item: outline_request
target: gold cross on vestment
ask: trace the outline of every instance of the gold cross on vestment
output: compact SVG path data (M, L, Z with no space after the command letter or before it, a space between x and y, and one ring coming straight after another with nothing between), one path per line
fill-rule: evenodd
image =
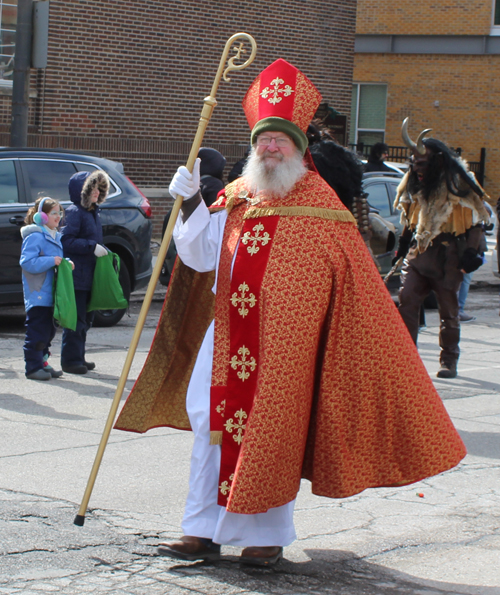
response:
M236 430L236 434L232 437L239 446L243 440L243 433L247 425L242 422L248 417L246 413L241 409L235 413L235 418L239 419L237 424L233 423L233 418L228 419L225 425L226 430L230 433L234 430Z
M274 105L282 101L282 97L278 94L283 94L283 96L287 97L293 93L294 91L290 85L285 85L284 87L280 87L280 84L284 84L284 80L278 77L271 81L272 88L266 87L262 90L260 95Z
M227 481L223 481L219 487L220 491L224 497L225 497L230 490L230 482L232 485L232 482L234 478L234 474L235 473L231 474L229 478L229 482Z
M246 359L250 352L244 345L238 349L238 353L241 357L240 361L236 355L231 358L230 363L233 370L237 370L241 366L241 370L237 372L237 376L244 382L245 380L249 378L250 374L247 370L247 367L253 372L258 364L253 356L248 360Z
M250 311L246 308L246 304L247 305L252 308L256 305L257 300L254 294L250 293L247 298L246 292L249 291L249 287L245 282L239 285L238 290L242 293L239 297L237 292L234 292L230 300L233 306L237 307L240 303L241 305L239 309L238 308L238 313L244 318Z
M248 253L252 256L258 252L260 248L258 244L260 241L262 246L265 246L271 239L271 238L268 232L264 232L261 237L260 232L264 230L264 226L262 223L258 223L257 225L252 228L255 233L253 237L249 231L245 232L241 241L245 245L252 241L252 245L247 247Z

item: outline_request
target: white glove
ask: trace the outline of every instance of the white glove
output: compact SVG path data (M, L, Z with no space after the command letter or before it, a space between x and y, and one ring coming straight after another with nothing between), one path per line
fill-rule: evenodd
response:
M184 165L179 167L170 184L169 189L170 195L175 199L179 195L183 196L185 200L191 198L200 190L200 167L201 159L197 158L194 165L192 174Z
M108 253L107 249L103 246L99 244L96 244L94 251L95 256L97 257L101 257L107 255Z

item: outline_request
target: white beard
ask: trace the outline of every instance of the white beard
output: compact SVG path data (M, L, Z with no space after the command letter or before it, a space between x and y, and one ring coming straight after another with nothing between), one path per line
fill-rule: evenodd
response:
M246 182L248 188L255 196L259 193L275 197L282 198L287 195L299 180L307 173L308 169L304 164L302 155L298 148L292 156L286 157L280 152L270 154L266 152L260 156L257 155L253 146L245 166L242 175ZM279 162L271 164L266 162L266 158L271 155Z

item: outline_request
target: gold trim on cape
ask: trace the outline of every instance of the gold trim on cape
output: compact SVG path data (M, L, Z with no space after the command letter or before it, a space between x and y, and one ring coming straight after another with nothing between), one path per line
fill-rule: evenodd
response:
M351 212L347 210L334 210L330 209L304 206L283 206L281 207L249 208L244 215L244 219L274 216L299 216L314 217L327 220L344 222L356 224L356 221Z

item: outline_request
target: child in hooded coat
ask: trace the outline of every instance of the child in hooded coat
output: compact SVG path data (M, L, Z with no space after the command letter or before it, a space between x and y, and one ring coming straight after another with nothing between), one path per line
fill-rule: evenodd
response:
M64 372L75 374L84 374L95 368L95 364L85 360L85 348L87 332L93 322L93 312L87 312L87 305L90 299L94 272L97 258L108 254L107 249L102 245L103 239L102 225L100 220L99 205L106 199L110 184L108 175L100 169L91 173L84 171L76 173L70 178L68 186L71 200L73 204L66 209L65 221L61 239L65 257L70 258L75 264L73 275L77 313L76 331L64 328L63 332L61 352L61 364Z
M28 212L25 221L27 225L21 228L21 234L23 239L20 262L22 273L23 290L26 313L26 331L24 347L25 371L27 379L38 380L47 380L60 377L63 372L57 371L48 364L49 349L56 332L56 327L53 317L54 298L53 293L54 271L63 259L63 248L61 242L61 234L57 229L63 214L62 208L57 201L49 197L44 197L38 199Z

